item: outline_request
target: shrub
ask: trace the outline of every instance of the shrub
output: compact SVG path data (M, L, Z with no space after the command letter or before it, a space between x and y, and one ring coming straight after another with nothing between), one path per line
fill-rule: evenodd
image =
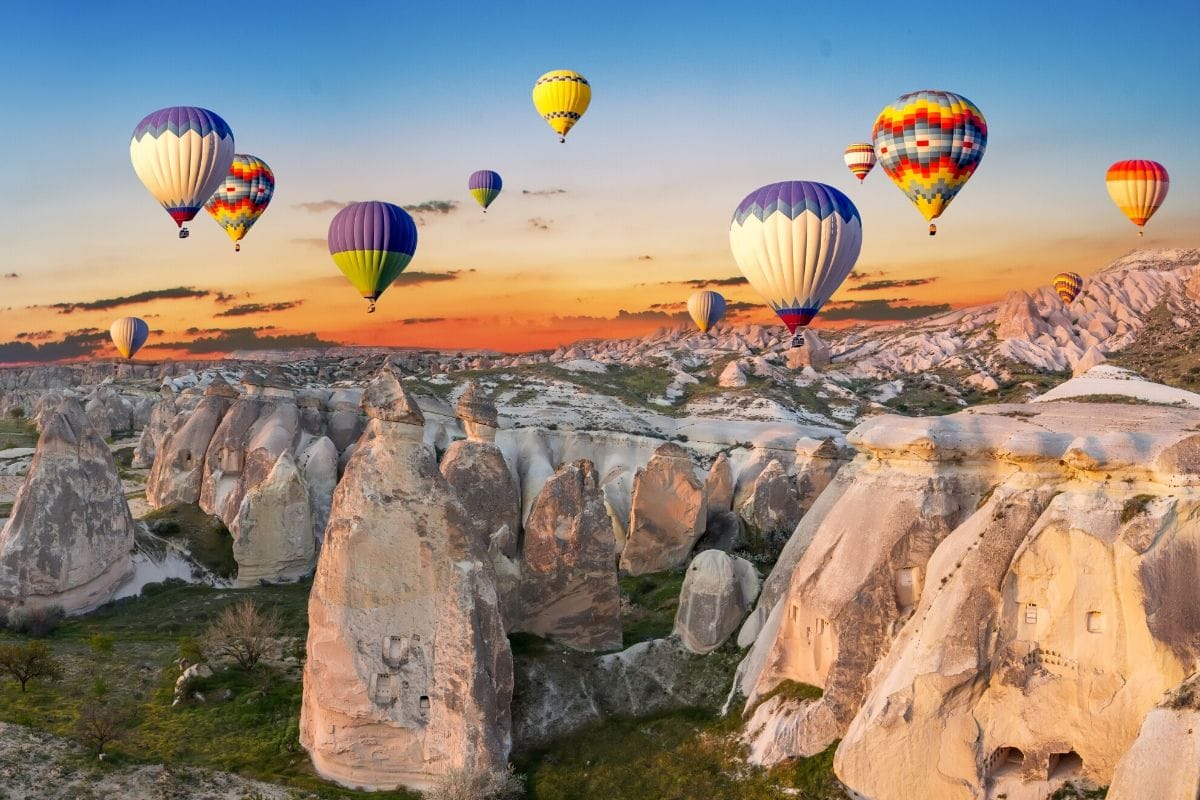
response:
M76 734L93 752L98 757L102 755L106 746L122 737L129 727L129 720L123 711L116 707L96 702L91 702L81 708L76 723Z
M15 607L9 610L7 617L7 627L14 632L27 634L34 637L41 637L47 635L57 628L65 616L65 612L61 606L28 608L24 607Z
M9 415L14 419L21 419L25 417L25 412L23 408L19 407L15 407L10 410Z
M279 636L281 621L277 611L263 612L253 600L245 599L233 605L224 608L213 623L205 630L200 641L203 652L210 660L233 659L245 671L251 671L265 654L275 638Z
M14 644L0 645L0 674L10 676L20 684L21 692L25 692L29 680L44 678L50 680L60 679L62 672L61 667L50 648L45 643L35 641L22 644Z
M425 793L426 800L516 800L524 796L524 776L516 774L511 764L506 770L495 770L483 768L455 770L441 777L432 789Z

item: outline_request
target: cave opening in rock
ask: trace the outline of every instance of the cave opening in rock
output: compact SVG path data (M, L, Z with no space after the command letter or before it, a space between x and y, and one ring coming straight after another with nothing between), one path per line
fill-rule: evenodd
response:
M1017 747L999 747L993 753L989 760L988 777L995 777L1017 773L1024 767L1025 753Z
M1064 780L1078 777L1083 772L1083 762L1081 757L1076 751L1072 750L1065 753L1050 753L1048 764L1048 780Z

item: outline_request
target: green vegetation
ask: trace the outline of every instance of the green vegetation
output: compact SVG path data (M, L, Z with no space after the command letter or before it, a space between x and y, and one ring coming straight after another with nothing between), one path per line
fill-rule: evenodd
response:
M1041 394L1059 385L1072 377L1070 371L1044 372L1031 371L1028 365L1010 361L1005 367L1009 375L1008 379L999 382L999 388L996 392L986 393L974 388L963 395L969 406L1024 402L1030 392Z
M1091 788L1081 787L1074 783L1067 783L1049 796L1048 800L1104 800L1108 793L1108 787Z
M788 679L783 681L772 690L758 699L755 704L755 708L772 699L778 697L788 700L794 700L800 702L820 699L823 695L823 688Z
M1129 522L1139 515L1145 513L1149 503L1158 498L1153 495L1143 494L1139 494L1126 501L1123 507L1120 519L1121 523L1125 524Z
M1136 371L1152 381L1192 391L1200 391L1200 324L1200 320L1193 314L1189 315L1192 326L1181 330L1174 325L1174 315L1164 302L1153 309L1148 315L1134 342L1116 354L1108 354L1109 363Z
M188 551L195 560L218 576L231 579L237 575L237 565L232 548L232 536L219 518L205 514L196 504L173 504L153 511L142 518L146 523L153 523L150 529L163 538L184 540Z
M648 719L608 721L580 732L518 762L518 769L529 775L529 800L574 800L578 798L603 798L607 800L689 800L694 797L727 800L768 800L788 795L809 800L842 800L845 796L832 772L832 758L836 743L819 755L790 762L768 771L747 766L736 738L741 722L736 714L723 718L702 710L685 710Z
M908 415L919 416L936 416L954 413L963 409L963 405L959 402L958 397L951 389L935 380L925 378L918 383L906 383L903 392L883 404L892 409Z
M620 589L629 602L629 606L622 619L623 635L623 646L628 647L639 642L668 636L673 630L676 611L684 577L684 572L662 572L633 577L625 577L620 580Z
M25 420L23 415L0 419L0 449L23 448L36 446L38 436L35 425ZM21 409L13 409L18 412Z
M567 371L556 366L540 367L534 371L553 379L581 386L595 393L615 397L631 405L662 410L648 401L654 398L661 398L672 381L672 374L666 369L655 367L635 367L610 365L605 373L577 372Z

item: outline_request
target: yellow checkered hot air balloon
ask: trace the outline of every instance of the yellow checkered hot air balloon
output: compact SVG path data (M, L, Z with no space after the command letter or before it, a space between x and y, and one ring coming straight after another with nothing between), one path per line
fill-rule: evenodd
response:
M1053 287L1064 303L1068 305L1076 298L1081 291L1083 286L1083 279L1079 274L1071 272L1065 272L1056 275L1053 281Z
M987 124L978 107L965 97L949 92L934 90L923 90L903 95L882 109L873 128L873 143L878 161L888 175L930 223L930 236L937 232L932 220L940 216L972 175L982 159L987 144Z
M566 135L586 111L591 101L591 89L587 80L579 73L569 70L554 70L543 75L537 80L532 92L532 97L535 108L560 137L560 142L565 142Z

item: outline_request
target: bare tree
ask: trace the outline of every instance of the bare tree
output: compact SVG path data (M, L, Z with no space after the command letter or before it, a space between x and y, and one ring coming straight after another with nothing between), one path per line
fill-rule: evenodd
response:
M451 771L440 778L432 789L428 790L423 796L427 800L518 800L524 796L524 775L516 774L510 764L506 770L494 770L483 767Z
M25 693L28 680L44 678L55 681L61 677L61 668L52 651L44 642L35 641L22 644L0 645L0 674L7 674L19 682L21 691Z
M97 703L89 703L82 708L76 723L76 732L80 739L91 748L98 758L102 755L107 745L121 738L128 729L128 717L118 708Z
M250 671L263 657L279 635L281 625L279 614L273 609L264 613L251 599L245 599L235 604L225 607L201 636L201 646L209 660L234 659L243 670Z

